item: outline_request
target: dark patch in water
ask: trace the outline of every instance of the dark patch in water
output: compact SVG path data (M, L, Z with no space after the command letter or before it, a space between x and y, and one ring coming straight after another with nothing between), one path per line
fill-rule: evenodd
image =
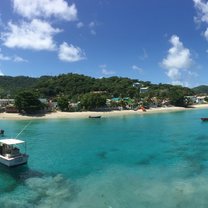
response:
M25 180L29 178L37 177L41 177L44 175L38 171L29 169L28 170L19 174L19 179L21 180Z
M156 159L157 156L154 154L152 155L151 155L148 157L142 159L137 162L136 161L136 165L149 165L152 161Z
M107 152L105 151L103 151L96 154L100 159L106 159L107 157Z
M200 136L196 137L196 140L202 141L207 140L208 142L208 136L203 135L205 136Z
M12 167L0 166L0 171L5 173L11 176L16 180L18 181L19 180L25 180L29 178L36 177L42 177L43 175L43 174L35 170L30 169L27 165L22 166Z

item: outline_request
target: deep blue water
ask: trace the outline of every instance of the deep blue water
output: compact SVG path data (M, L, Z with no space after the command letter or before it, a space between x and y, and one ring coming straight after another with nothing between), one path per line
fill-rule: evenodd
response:
M27 151L30 156L28 165L15 168L7 168L0 165L0 208L29 208L33 207L56 208L127 208L166 207L164 208L208 207L208 188L207 184L208 178L208 122L201 122L200 117L208 116L208 110L192 110L172 113L126 116L96 119L65 119L43 120L34 120L20 136L19 138L27 141ZM0 120L0 128L5 129L5 137L15 137L29 121L12 121Z

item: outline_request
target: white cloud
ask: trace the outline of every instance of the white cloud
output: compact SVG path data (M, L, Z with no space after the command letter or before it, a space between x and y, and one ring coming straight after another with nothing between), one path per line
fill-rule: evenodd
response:
M0 76L4 76L3 72L0 70Z
M134 66L133 64L132 69L135 70L141 74L143 71L143 69L142 68L135 65Z
M92 21L92 22L89 23L90 32L92 35L96 35L96 32L94 28L96 27L96 23Z
M205 32L203 34L206 40L208 41L208 27Z
M76 28L80 28L84 27L84 23L80 22L78 22L76 26L78 27Z
M7 32L2 33L2 37L3 43L6 46L10 48L21 48L25 49L42 50L53 50L56 48L56 44L54 43L53 36L55 34L61 32L61 30L57 28L53 28L48 22L35 19L30 23L24 21L20 23L22 24L17 25L10 22L8 23L8 27Z
M197 16L195 18L196 21L199 22L203 22L208 23L208 2L204 2L203 0L193 0L195 8L196 8L197 12Z
M110 70L104 69L102 69L102 74L107 75L114 75L115 73L115 72Z
M94 23L93 21L89 23L89 27L91 28L95 27L95 21Z
M0 54L0 60L3 61L7 61L11 60L11 57L6 56L1 53Z
M14 62L28 62L28 60L24 59L23 58L16 55L15 55L13 59Z
M77 19L77 11L76 6L75 4L69 5L68 5L67 1L63 0L13 0L13 3L14 11L24 17L32 20L34 18L49 18L53 16L62 19L69 21L72 21Z
M6 56L1 53L0 54L0 60L2 61L6 61L21 62L29 62L25 59L23 59L23 58L16 55L11 57L10 56Z
M201 23L205 23L207 26L208 22L208 2L206 2L202 0L193 0L194 4L195 7L197 12L197 16L194 17L194 19L197 24ZM205 32L202 33L206 40L208 41L208 28L206 28Z
M101 68L101 73L104 75L108 75L106 76L113 75L115 74L115 71L107 70L106 67L107 69L107 65L105 64L103 64L98 67Z
M173 35L170 40L170 42L172 45L172 47L168 50L168 54L166 58L164 58L161 65L166 69L167 69L167 75L172 81L172 83L177 83L181 82L182 76L182 72L187 72L190 67L191 67L192 61L191 54L189 49L184 47L178 36L174 35Z
M86 56L84 52L78 47L76 47L71 44L69 45L65 42L64 42L60 45L59 49L59 53L58 56L60 60L68 62L74 62L79 61L87 58L86 57Z

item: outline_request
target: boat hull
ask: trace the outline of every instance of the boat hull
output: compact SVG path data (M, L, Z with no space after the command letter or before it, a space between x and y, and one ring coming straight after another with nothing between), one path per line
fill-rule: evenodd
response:
M206 116L205 118L201 118L202 121L208 121L208 118Z
M101 118L101 116L89 116L89 118Z
M2 156L0 156L0 163L6 166L10 167L22 165L27 163L28 159L28 155L27 154L23 154L17 157L9 158Z

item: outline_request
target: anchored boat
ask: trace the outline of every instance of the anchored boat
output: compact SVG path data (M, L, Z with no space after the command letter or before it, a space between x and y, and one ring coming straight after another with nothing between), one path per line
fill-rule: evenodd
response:
M208 117L204 117L200 119L203 121L208 121Z
M29 156L26 153L26 142L18 139L1 139L0 142L0 163L9 167L21 165L26 164ZM24 153L20 152L20 146L23 146L24 148Z
M89 116L89 118L101 118L101 115L96 115L98 116L94 115L96 116Z
M2 129L0 129L0 135L4 136L4 130Z

